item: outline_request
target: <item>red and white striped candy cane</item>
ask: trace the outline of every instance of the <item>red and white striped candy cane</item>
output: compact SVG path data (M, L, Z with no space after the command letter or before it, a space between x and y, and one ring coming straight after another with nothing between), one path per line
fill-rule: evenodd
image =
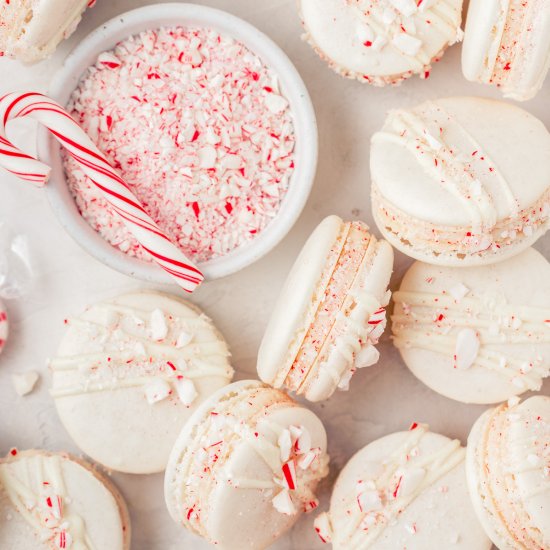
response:
M168 238L146 212L128 186L116 172L88 136L59 104L40 93L16 93L5 94L0 100L0 165L20 178L42 187L47 181L51 170L48 166L18 149L6 138L6 125L12 119L30 116L45 126L66 149L71 156L79 163L84 173L90 178L141 245L163 269L167 271L185 291L192 292L203 281L203 275Z

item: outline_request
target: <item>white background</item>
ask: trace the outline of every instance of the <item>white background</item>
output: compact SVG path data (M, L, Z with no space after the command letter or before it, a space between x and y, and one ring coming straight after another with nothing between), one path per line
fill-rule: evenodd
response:
M215 321L230 343L238 379L255 377L255 356L270 312L288 270L308 234L324 216L334 213L348 219L357 218L372 224L369 196L370 182L368 164L370 136L381 126L388 108L408 106L430 98L464 94L498 97L498 93L489 88L465 82L460 70L460 46L451 47L426 82L415 78L396 88L379 89L343 78L330 71L300 38L302 32L294 0L215 0L196 2L224 9L251 22L275 40L297 66L310 92L318 119L320 138L320 158L315 185L303 215L285 240L269 255L251 267L231 277L203 285L193 298ZM62 229L52 214L44 192L0 172L0 220L30 238L36 266L36 283L32 292L20 300L8 302L11 325L9 344L0 358L0 454L17 445L20 449L35 447L78 452L58 420L48 389L50 381L45 359L54 354L63 329L63 318L80 312L87 303L146 285L110 270L86 254ZM380 347L382 358L378 365L356 375L347 394L338 393L326 402L313 406L328 430L332 462L331 475L320 491L324 507L336 474L353 453L375 438L407 427L412 420L428 422L433 430L464 441L472 424L485 407L463 405L441 397L422 385L404 366L386 334ZM142 550L200 549L209 547L171 522L164 507L161 476L111 475L129 503L133 524L133 549ZM57 52L53 58L30 68L4 59L0 60L0 93L16 90L47 90L49 80L71 47L97 26L119 13L151 2L136 0L98 0L97 5L87 12L76 33ZM309 549L320 547L307 515L276 548ZM10 374L33 368L41 373L41 382L30 396L19 398L13 390ZM535 100L523 105L550 126L550 80ZM394 290L411 260L398 253L392 285ZM28 144L28 152L35 150L32 130L12 128ZM550 234L538 242L537 248L550 256ZM542 390L550 396L549 380Z

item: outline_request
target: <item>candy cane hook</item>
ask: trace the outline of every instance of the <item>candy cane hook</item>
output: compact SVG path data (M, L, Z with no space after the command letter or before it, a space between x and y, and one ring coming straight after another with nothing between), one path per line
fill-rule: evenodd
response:
M203 275L189 259L170 240L146 212L136 197L84 131L60 105L42 94L33 92L23 93L14 92L0 98L0 166L24 180L29 181L41 187L46 184L51 170L48 166L17 148L6 137L6 125L10 120L29 116L44 125L79 164L84 173L89 177L140 244L163 269L168 272L185 291L192 292L203 280Z

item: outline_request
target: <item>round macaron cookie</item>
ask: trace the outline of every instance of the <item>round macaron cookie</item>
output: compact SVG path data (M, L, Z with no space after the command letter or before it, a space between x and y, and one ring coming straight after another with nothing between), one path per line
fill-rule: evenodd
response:
M165 476L165 498L171 516L176 522L221 548L260 549L266 548L290 528L302 513L314 509L318 503L314 493L318 482L328 474L328 457L326 453L326 435L322 423L314 413L299 405L284 393L255 381L242 381L230 385L216 393L196 411L184 428L172 451Z
M229 356L227 345L209 318L188 302L167 294L145 291L125 295L91 306L79 317L66 320L67 330L60 344L57 356L50 363L53 375L51 392L61 421L80 449L98 462L111 469L129 473L152 473L164 470L171 449L185 422L201 402L231 381L233 372L228 360Z
M462 268L444 267L415 262L407 272L398 291L393 294L394 306L392 321L393 340L407 366L426 385L449 398L468 403L497 403L529 390L539 390L545 377L550 376L550 264L540 253L530 248L512 258L493 265Z
M462 67L464 75L468 80L482 83L495 85L501 89L505 97L521 101L533 98L541 88L546 77L550 63L550 0L534 0L530 1L514 0L506 2L499 0L470 0L462 51Z
M0 353L2 352L6 344L8 338L9 332L9 324L7 310L1 299L0 302Z
M91 6L96 0L12 0L0 3L0 51L4 55L15 58L27 63L33 63L50 56L61 41L71 35L76 28L86 7Z
M332 494L329 512L318 516L315 521L315 528L323 542L331 542L335 550L369 549L376 550L422 550L429 549L488 550L491 545L476 517L468 495L464 464L465 450L458 441L428 431L427 425L413 423L408 432L397 432L374 441L355 454L340 473Z
M425 102L411 109L391 111L382 129L373 136L371 152L372 205L375 222L387 240L402 252L416 259L432 264L466 266L493 263L514 255L532 245L549 228L550 202L550 134L542 123L527 112L513 105L488 99L460 97Z
M462 39L461 20L462 0L342 0L298 0L303 25L306 31L305 38L320 56L337 72L344 76L379 86L398 84L415 74L420 74L423 79L428 77L433 63L439 60L448 46Z
M130 550L130 522L128 512L122 497L113 484L88 464L65 453L56 453L40 450L18 451L13 448L6 458L0 460L0 548L7 550L30 550L89 549Z
M528 399L518 405L519 400L487 411L475 423L469 436L466 463L468 485L474 507L487 534L500 550L513 550L524 549L541 550L550 548L550 397L539 395Z
M305 244L289 275L276 305L260 347L257 366L261 380L277 388L284 386L311 401L319 401L330 397L336 389L347 389L351 377L357 368L370 366L378 361L379 354L375 347L385 328L386 321L385 308L389 300L388 286L393 266L393 250L387 242L378 240L370 234L367 226L361 222L343 222L338 216L329 216L322 221Z

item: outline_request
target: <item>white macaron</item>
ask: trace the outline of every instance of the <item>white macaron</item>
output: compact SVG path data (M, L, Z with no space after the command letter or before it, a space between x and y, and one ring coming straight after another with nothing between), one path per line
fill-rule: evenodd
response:
M130 550L130 522L125 503L113 484L88 464L65 453L56 453L40 450L19 451L12 449L8 456L0 460L0 548L7 550L107 549L112 550Z
M148 291L124 295L92 306L78 317L67 319L67 331L60 344L57 356L49 362L53 375L51 392L61 421L80 449L94 459L110 469L131 473L152 473L164 470L171 449L183 425L202 401L232 380L233 370L229 363L229 353L226 343L210 319L190 303L171 295Z
M172 519L220 548L260 550L270 545L293 525L302 513L313 509L318 505L314 493L318 482L328 474L328 457L326 453L326 435L322 423L315 414L291 400L285 393L255 381L242 381L230 385L216 393L196 411L183 430L172 451L165 477L165 498Z
M379 354L375 347L386 325L385 307L389 300L388 286L393 266L393 251L388 243L377 239L369 233L368 227L363 222L345 222L337 216L329 216L323 220L310 236L290 272L276 305L260 347L257 366L260 379L278 388L284 386L314 402L329 398L336 389L347 389L351 377L358 368L369 366L377 362Z
M334 550L388 550L405 549L410 550L445 549L468 550L488 550L491 545L476 517L467 492L464 461L465 450L458 441L428 431L427 425L413 423L408 431L388 435L369 444L352 457L339 475L332 494L329 512L318 516L315 521L315 528L323 542L331 542Z
M384 237L399 250L414 258L431 264L464 266L489 264L513 256L531 245L548 230L550 222L550 134L542 122L524 110L505 102L471 97L456 97L425 102L413 108L391 111L382 129L373 136L371 149L372 205L375 220Z
M542 87L550 65L550 0L521 1L483 0L470 0L466 24L462 54L462 67L464 75L468 80L498 86L506 97L521 101L533 98Z
M394 306L392 318L393 341L410 370L429 387L447 397L468 403L497 403L529 390L539 390L545 377L550 376L550 264L540 253L530 248L511 259L487 266L459 268L435 266L419 262L414 263L407 272L398 291L393 294Z
M518 400L487 411L475 423L469 436L466 464L469 491L478 517L488 535L500 550L541 550L550 548L550 397L540 395L529 398L518 405Z
M461 21L462 0L358 0L350 1L338 0L299 0L299 8L306 33L305 37L321 57L336 71L344 76L379 86L397 84L415 74L428 78L432 63L439 61L448 46L462 39Z

